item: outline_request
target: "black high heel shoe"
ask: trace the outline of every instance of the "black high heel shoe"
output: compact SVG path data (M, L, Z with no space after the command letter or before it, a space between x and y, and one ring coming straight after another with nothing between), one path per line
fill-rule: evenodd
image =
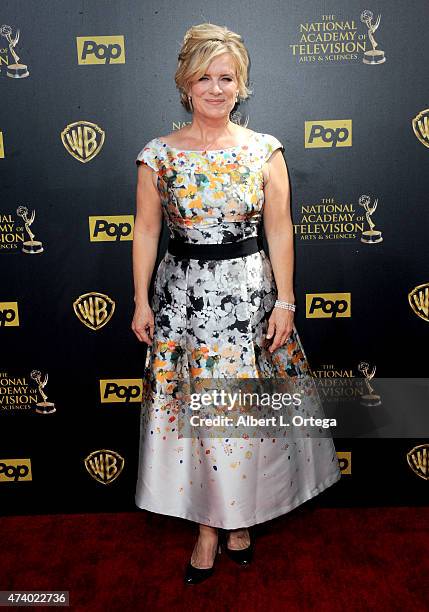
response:
M196 584L201 582L205 580L211 576L214 572L217 556L217 555L221 553L221 545L219 541L219 534L218 537L218 541L217 550L214 558L212 567L208 568L200 568L194 567L190 561L189 562L186 568L184 578L184 582L187 584Z
M241 566L249 566L251 562L253 557L254 544L252 538L250 539L250 543L248 547L244 549L240 549L236 550L228 548L227 543L227 534L225 534L225 550L228 556L235 562ZM249 536L250 538L250 531Z

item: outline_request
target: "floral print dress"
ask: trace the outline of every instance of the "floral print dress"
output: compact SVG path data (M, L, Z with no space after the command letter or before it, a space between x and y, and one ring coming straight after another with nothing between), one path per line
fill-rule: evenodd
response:
M141 410L139 462L135 500L138 507L154 512L183 518L215 527L234 529L263 522L285 513L313 497L340 479L341 473L332 437L296 437L288 431L288 438L276 437L190 437L182 434L179 417L188 409L174 395L177 381L183 379L289 377L305 381L310 379L308 362L295 326L286 344L271 353L264 348L264 338L277 294L271 263L264 250L228 260L179 259L167 251L156 272L152 305L155 321L153 344L148 346L144 375L144 391ZM259 235L264 203L263 166L275 150L284 146L270 134L251 132L249 143L219 150L178 150L157 137L149 141L138 154L136 164L144 163L156 172L161 204L170 238L179 238L193 244L228 243ZM308 415L319 413L320 405L312 385L301 387L307 391Z

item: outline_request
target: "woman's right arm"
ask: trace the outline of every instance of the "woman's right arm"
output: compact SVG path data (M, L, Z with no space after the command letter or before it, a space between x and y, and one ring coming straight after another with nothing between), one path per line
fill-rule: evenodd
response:
M148 292L156 260L160 233L162 228L162 210L159 192L156 186L157 174L146 163L139 163L136 196L136 212L132 252L133 266L134 292L135 311L131 327L139 340L151 345L154 331L154 320L152 310L149 305Z

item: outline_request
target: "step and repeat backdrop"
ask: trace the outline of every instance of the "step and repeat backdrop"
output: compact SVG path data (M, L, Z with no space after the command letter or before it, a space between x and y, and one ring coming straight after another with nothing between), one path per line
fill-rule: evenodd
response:
M132 249L137 171L135 158L147 140L170 133L192 120L180 104L173 77L184 32L193 24L209 21L240 32L249 51L251 98L237 107L232 119L258 132L273 134L283 143L290 176L295 243L296 324L312 370L326 396L356 400L356 380L364 383L366 391L359 404L373 422L390 412L376 379L427 380L429 317L429 96L427 77L429 7L425 0L405 4L386 0L373 3L273 0L230 3L187 0L153 1L3 0L0 10L0 78L2 97L0 125L1 198L0 203L0 513L18 513L133 510L137 471L140 405L146 348L131 332L133 309ZM429 485L429 435L423 419L421 427L385 435L381 429L334 439L343 474L341 482L314 501L322 505L427 504ZM405 392L398 414L405 419L413 399ZM165 253L167 233L164 226L157 262Z

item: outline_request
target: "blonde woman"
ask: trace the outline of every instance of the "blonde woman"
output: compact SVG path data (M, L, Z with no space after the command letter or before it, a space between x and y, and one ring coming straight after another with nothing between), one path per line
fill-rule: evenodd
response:
M224 548L231 559L246 567L252 559L253 544L248 527L286 513L330 486L340 478L340 469L332 439L290 437L287 444L263 437L216 437L183 435L183 420L189 417L189 408L176 393L178 381L217 378L303 377L310 369L294 323L295 304L293 282L294 257L288 174L280 141L273 135L257 132L233 123L230 117L237 104L248 97L248 53L240 36L225 27L205 23L191 27L185 34L175 77L182 105L193 115L190 124L176 131L148 141L138 154L137 211L134 230L133 257L135 313L131 326L138 339L148 345L145 375L146 390L141 413L139 472L136 491L136 506L153 512L185 518L198 524L198 537L185 571L185 583L198 583L213 574L220 533L225 537ZM169 248L157 269L151 305L148 290L156 259L163 215L169 227ZM262 219L269 249L269 259L261 246L260 232Z

